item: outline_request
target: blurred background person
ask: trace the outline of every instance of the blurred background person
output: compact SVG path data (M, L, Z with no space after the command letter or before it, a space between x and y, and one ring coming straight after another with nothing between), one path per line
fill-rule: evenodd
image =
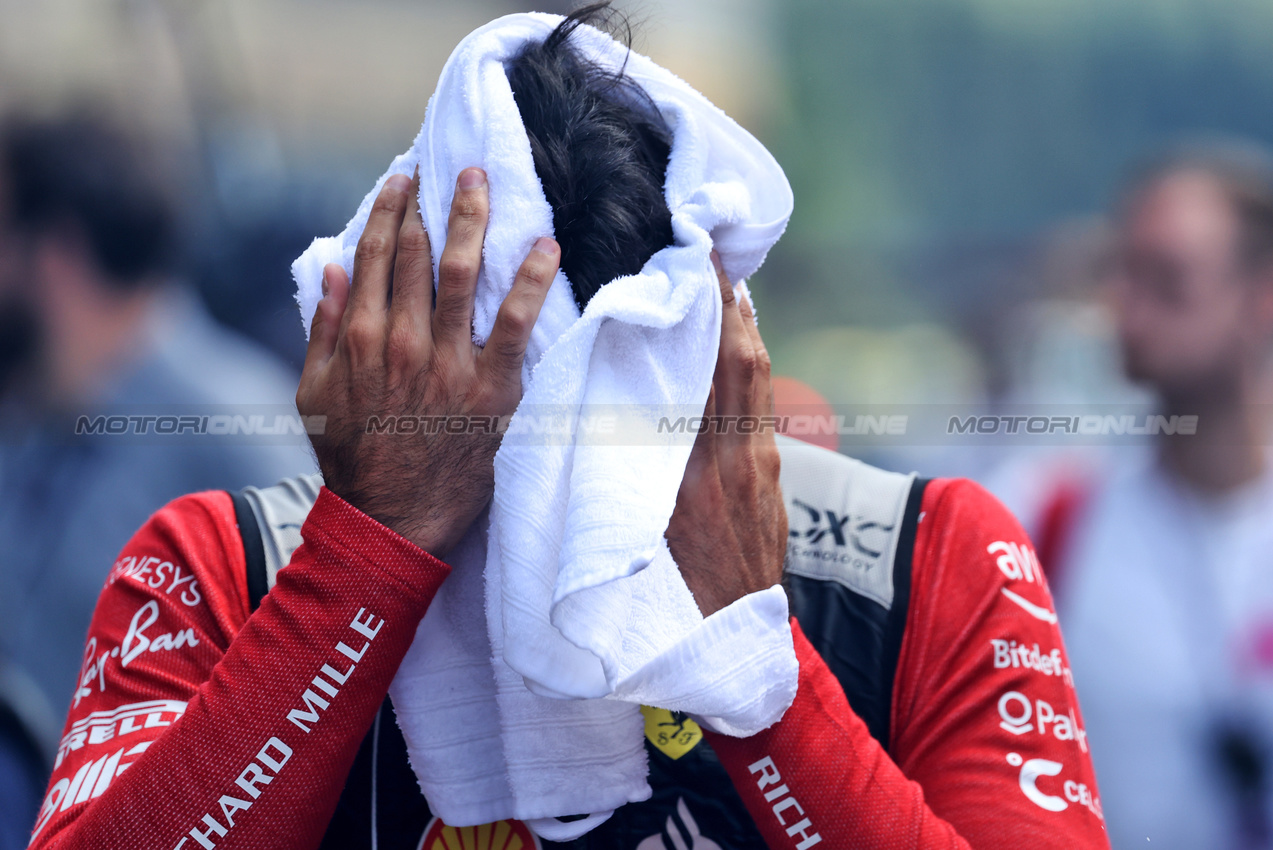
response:
M33 680L23 671L0 654L0 850L22 850L29 842L31 823L37 812L52 764L48 755L55 748L59 732L58 720L47 712L47 701Z
M1268 464L1269 361L1273 345L1273 161L1256 146L1230 143L1185 148L1152 164L1126 189L1118 214L1116 243L1107 281L1125 373L1154 392L1156 413L1197 416L1197 434L1160 435L1149 445L1099 448L1100 463L1069 464L1067 475L1047 475L1048 463L1036 464L1037 511L1027 518L1058 602L1114 846L1240 848L1273 847L1273 794L1269 773L1273 742L1273 477ZM1025 467L1016 469L1019 488L1028 483Z
M159 154L100 115L78 112L51 118L10 118L0 135L0 337L3 341L0 453L0 654L36 683L54 717L63 713L85 671L82 642L96 597L123 543L158 503L192 490L240 487L312 470L312 461L300 435L288 443L246 439L74 436L77 417L98 414L244 414L294 410L295 376L273 356L212 322L196 296L180 283L179 222L162 175Z

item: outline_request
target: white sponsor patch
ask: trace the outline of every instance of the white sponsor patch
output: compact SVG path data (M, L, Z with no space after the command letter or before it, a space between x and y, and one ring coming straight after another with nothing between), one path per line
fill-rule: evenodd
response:
M1008 691L1001 696L997 704L1000 727L1017 737L1033 731L1043 735L1051 734L1055 739L1063 741L1076 741L1083 752L1087 752L1086 733L1079 725L1073 709L1058 714L1050 703L1042 699L1032 700L1018 691Z
M185 712L186 703L178 700L155 700L125 705L113 710L94 712L72 723L59 745L54 768L61 765L67 754L86 746L102 744L144 729L168 726Z
M1061 762L1038 758L1026 759L1018 753L1011 752L1005 757L1009 765L1020 768L1018 775L1018 784L1023 794L1033 803L1046 811L1059 812L1066 810L1070 803L1077 803L1085 807L1100 820L1104 820L1100 799L1085 783L1067 779L1059 783L1063 796L1050 793L1039 787L1039 779L1059 776L1065 767Z
M1013 669L1022 668L1034 671L1046 676L1059 676L1073 688L1072 672L1065 664L1060 648L1054 648L1047 652L1042 651L1039 644L1035 642L1031 648L1012 639L990 639L994 669Z
M806 850L820 843L822 839L802 806L783 781L772 757L767 756L748 766L749 773L756 779L756 787L764 792L764 799L771 807L774 817L785 832L795 850Z
M1051 624L1056 624L1058 619L1056 614L1048 609L1030 602L1023 597L1005 588L1001 588L1002 594L1010 600L1036 618L1044 622Z
M123 773L153 742L144 741L128 749L120 748L80 767L73 777L64 777L51 786L42 805L32 836L32 841L57 811L65 811L73 805L99 797L105 792L115 777Z
M996 565L1009 580L1047 585L1036 554L1029 545L1005 541L996 541L987 546L987 552L992 555L996 555Z
M154 556L125 555L115 562L105 583L109 586L122 579L153 590L158 590L181 601L185 606L192 607L203 602L197 581L192 570Z
M100 694L106 691L108 682L107 670L110 660L117 659L119 668L127 668L141 653L173 650L200 645L193 627L159 634L148 634L147 630L152 628L159 618L159 607L157 601L151 600L142 605L133 615L122 643L118 646L98 652L97 637L90 638L86 645L78 686L73 699L73 707L77 707L84 698L92 695L95 686Z

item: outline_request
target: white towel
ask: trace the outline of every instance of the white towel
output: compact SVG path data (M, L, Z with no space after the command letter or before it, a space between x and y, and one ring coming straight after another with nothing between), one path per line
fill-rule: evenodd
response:
M594 64L626 73L648 93L673 135L664 195L672 215L674 245L657 252L638 274L613 280L594 295L581 318L564 273L554 280L529 345L523 377L524 395L496 458L494 501L449 558L456 570L437 595L390 690L422 790L435 814L457 827L516 817L546 838L565 841L594 827L619 805L649 798L640 703L691 713L725 734L750 735L778 721L795 695L797 671L784 592L775 586L702 618L663 540L694 435L658 433L657 419L672 409L701 408L709 391L719 340L721 300L709 253L715 246L732 281L754 273L785 227L793 200L782 169L760 143L679 78L592 27L580 26L571 41ZM476 164L488 172L491 210L475 307L474 339L482 343L523 259L537 238L552 234L552 212L534 170L530 147L503 65L528 43L543 39L562 19L551 14L517 14L498 19L464 38L446 63L415 144L391 165L340 236L319 239L292 265L306 325L320 296L321 268L336 261L352 272L354 249L385 178L420 167L420 207L437 262L444 246L448 212L459 171ZM618 413L643 439L531 440L535 415L600 409ZM563 823L554 818L580 812L592 817Z

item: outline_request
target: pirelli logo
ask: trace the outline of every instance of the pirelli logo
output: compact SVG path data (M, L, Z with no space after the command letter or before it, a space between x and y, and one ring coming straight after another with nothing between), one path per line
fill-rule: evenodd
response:
M55 767L59 767L69 753L85 746L102 744L144 729L168 726L185 712L186 702L171 700L154 700L125 705L111 711L99 711L91 713L72 724L60 742L56 756Z

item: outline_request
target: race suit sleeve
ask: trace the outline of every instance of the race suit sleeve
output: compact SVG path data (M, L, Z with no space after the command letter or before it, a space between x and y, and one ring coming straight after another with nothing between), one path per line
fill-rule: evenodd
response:
M1049 591L1029 542L1015 519L983 488L964 480L936 480L925 489L914 552L909 610L894 686L890 758L849 705L841 686L796 625L794 629L800 672L797 698L780 723L749 739L706 733L771 848L858 847L872 850L962 848L985 850L1108 848L1108 843L1082 721Z
M450 568L323 488L302 529L304 541L256 612L249 617L243 548L229 495L219 492L184 496L157 512L129 542L109 574L90 627L83 666L31 845L38 850L81 848L205 850L209 848L317 848L340 794L346 775L422 617Z

